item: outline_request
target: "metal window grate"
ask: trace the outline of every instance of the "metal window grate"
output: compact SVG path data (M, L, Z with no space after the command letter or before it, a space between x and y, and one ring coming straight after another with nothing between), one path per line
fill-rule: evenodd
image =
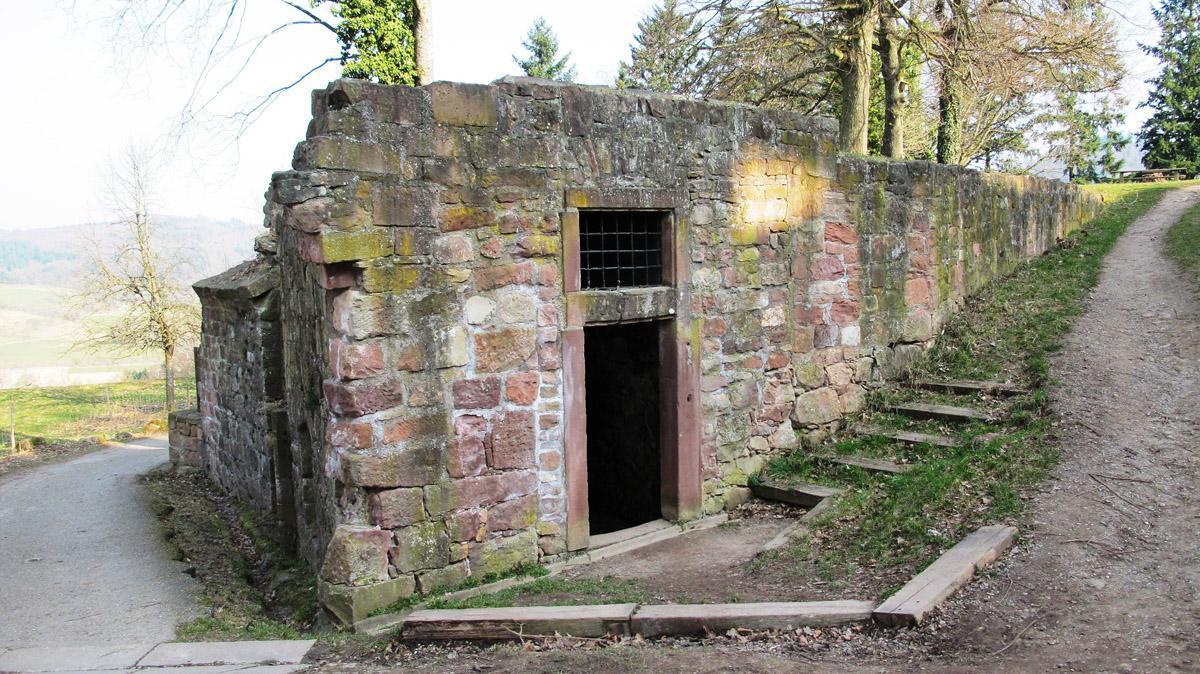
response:
M584 289L614 288L659 285L663 284L662 256L664 213L649 211L580 211L580 262L581 284Z

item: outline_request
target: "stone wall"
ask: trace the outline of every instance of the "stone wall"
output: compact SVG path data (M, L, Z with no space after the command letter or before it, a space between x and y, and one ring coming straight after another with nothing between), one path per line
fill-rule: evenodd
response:
M282 418L280 400L283 392L278 291L279 272L270 256L243 263L193 286L202 303L202 329L197 372L200 422L205 450L203 466L208 475L226 492L262 511L280 509L276 471L277 433L287 427L279 423Z
M408 594L515 567L587 545L586 501L578 501L578 409L583 325L638 317L668 321L665 345L678 394L679 454L663 461L678 477L667 516L683 519L717 511L738 497L769 454L820 438L862 407L866 390L921 353L961 297L1027 258L1040 254L1097 210L1094 198L1068 185L915 162L892 163L837 156L833 121L766 109L510 78L489 86L438 83L421 88L383 87L343 79L316 93L308 138L297 147L292 170L273 176L266 219L278 238L288 452L300 549L321 570L323 602L346 621ZM578 213L596 207L657 209L670 214L669 277L662 288L613 294L579 289ZM207 310L205 336L223 326L240 319ZM262 478L262 464L229 464L247 482ZM205 380L205 396L239 387L231 381ZM229 443L206 428L206 443Z
M174 469L189 468L201 468L203 463L203 447L200 416L197 410L193 409L172 412L168 414L168 436L169 462Z

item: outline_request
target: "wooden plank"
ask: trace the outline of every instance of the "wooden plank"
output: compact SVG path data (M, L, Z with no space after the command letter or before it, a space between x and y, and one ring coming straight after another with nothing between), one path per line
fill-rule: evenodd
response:
M944 391L955 393L989 393L997 395L1015 395L1028 393L1028 390L1018 386L1000 382L973 380L927 380L919 382L918 386L926 389Z
M839 493L839 489L812 484L779 485L768 483L759 483L751 487L752 491L756 497L764 499L784 502L811 508L817 505L824 499Z
M906 472L910 469L910 465L899 464L882 459L849 455L820 454L815 457L824 461L862 468L871 471L899 474Z
M827 497L811 508L794 523L785 528L763 546L760 552L774 550L782 547L794 536L803 531L807 531L806 523L810 522L831 506L835 500L831 497Z
M892 429L885 429L866 426L854 428L855 433L861 435L875 435L913 444L927 444L945 447L957 447L959 444L957 440L949 436L930 434L904 430Z
M548 636L556 634L585 637L600 637L611 634L629 635L630 620L637 604L614 604L553 607L549 606L467 609L417 610L405 617L400 637L409 640L442 640L465 639L502 640L541 635Z
M995 525L982 527L949 550L880 605L873 613L874 619L881 624L899 626L910 626L919 624L927 614L969 581L975 572L993 561L1010 546L1017 531L1014 527Z
M914 402L890 405L889 410L915 417L941 419L957 421L978 420L986 420L990 418L987 413L970 408L945 405Z
M744 603L728 604L675 604L643 606L632 616L632 632L647 637L674 635L702 635L708 632L722 634L730 629L741 628L756 630L791 629L808 626L823 626L858 622L870 619L873 603L864 601L842 600L838 601Z

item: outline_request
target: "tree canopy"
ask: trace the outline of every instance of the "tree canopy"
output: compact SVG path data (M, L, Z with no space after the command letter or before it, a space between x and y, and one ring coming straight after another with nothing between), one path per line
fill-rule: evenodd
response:
M1162 62L1162 72L1149 81L1153 89L1144 105L1153 111L1140 130L1144 164L1149 168L1185 168L1192 175L1200 173L1200 0L1164 0L1152 11L1163 33L1159 45L1142 47L1148 53Z

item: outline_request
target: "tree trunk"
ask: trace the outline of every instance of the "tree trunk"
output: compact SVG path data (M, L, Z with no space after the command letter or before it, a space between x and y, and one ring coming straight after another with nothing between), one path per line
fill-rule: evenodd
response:
M881 73L884 83L885 105L884 128L882 143L882 151L885 156L895 159L903 159L905 155L904 144L904 113L907 101L906 83L901 79L900 46L895 31L895 18L891 12L885 9L881 11L879 36L881 60Z
M173 347L164 349L164 358L166 398L166 411L169 413L175 410L175 398L174 375L172 365Z
M962 65L960 57L966 19L964 0L947 0L950 10L950 16L944 20L943 38L950 52L939 74L939 95L938 99L939 117L936 146L936 159L939 164L959 163L961 159L961 131L959 85L959 69Z
M414 5L415 18L414 25L415 54L416 64L420 85L430 84L433 80L432 20L432 6L433 0L415 0Z
M873 38L879 9L878 0L858 0L857 6L845 13L847 47L841 71L842 97L839 124L840 150L865 155L868 150L869 103Z

